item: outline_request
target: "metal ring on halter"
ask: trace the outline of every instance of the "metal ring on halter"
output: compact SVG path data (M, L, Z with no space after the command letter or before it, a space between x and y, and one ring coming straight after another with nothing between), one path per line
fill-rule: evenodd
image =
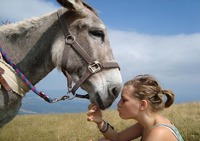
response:
M67 100L71 100L75 98L76 97L76 93L74 94L72 92L72 88L70 87L69 86L68 91L66 95L69 95L71 92L73 95L72 97L68 96Z
M75 98L76 97L76 93L72 95L74 96L70 97L69 94L71 93L71 89L69 87L68 90L67 94L60 98L60 100L67 100L65 99L70 100L71 100Z
M71 35L66 36L65 39L66 44L70 45L74 43L72 42L75 42L76 39L75 36L74 36L70 34Z
M70 97L66 99L68 100L71 100L75 98L76 97L76 93L71 97L67 96Z

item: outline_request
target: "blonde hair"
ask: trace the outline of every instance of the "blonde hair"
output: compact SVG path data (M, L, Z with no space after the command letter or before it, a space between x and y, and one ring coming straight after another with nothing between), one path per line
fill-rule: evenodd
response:
M134 79L128 81L123 85L126 86L133 86L135 90L133 96L137 97L138 99L143 100L145 99L148 100L151 106L153 111L160 111L171 106L174 102L174 95L173 91L169 90L162 90L162 89L158 82L151 76L147 74L143 75L139 75L134 78ZM163 95L166 95L167 99L166 102L164 102Z

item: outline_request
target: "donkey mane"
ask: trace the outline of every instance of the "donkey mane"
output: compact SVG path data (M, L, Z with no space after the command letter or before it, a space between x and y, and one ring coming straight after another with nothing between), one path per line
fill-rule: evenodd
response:
M0 30L5 36L7 38L13 39L13 35L15 36L14 38L15 40L17 36L21 36L19 37L22 38L28 35L30 31L36 29L41 26L44 22L48 22L49 21L49 17L57 11L52 11L54 12L51 12L39 17L35 17L28 19L26 19L22 21L15 23L9 23L0 25ZM94 9L89 5L83 1L82 0L83 5L93 12L97 17L98 15L95 9Z
M52 12L39 17L35 17L28 19L15 23L5 24L0 26L0 30L4 35L5 37L10 39L15 39L20 36L20 38L22 38L28 35L30 31L36 29L41 26L44 22L48 22L49 19L48 19L50 15L51 15L56 12L54 11ZM13 37L14 35L14 38Z

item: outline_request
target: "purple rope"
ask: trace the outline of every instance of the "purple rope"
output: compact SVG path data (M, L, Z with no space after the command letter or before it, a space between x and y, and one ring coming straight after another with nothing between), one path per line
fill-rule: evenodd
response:
M54 102L53 101L53 99L52 99L48 96L43 93L44 92L39 92L31 83L24 75L20 70L12 61L10 57L8 57L8 55L3 51L1 47L0 46L0 51L2 55L4 58L5 60L6 58L7 63L9 63L13 68L19 76L26 84L33 92L42 98L46 101L50 103Z

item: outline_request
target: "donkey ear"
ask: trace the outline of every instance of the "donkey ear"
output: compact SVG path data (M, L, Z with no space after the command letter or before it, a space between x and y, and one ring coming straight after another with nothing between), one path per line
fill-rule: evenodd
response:
M64 7L70 10L75 11L79 13L82 13L83 10L82 10L84 6L83 5L82 0L57 0L58 4L59 3Z

